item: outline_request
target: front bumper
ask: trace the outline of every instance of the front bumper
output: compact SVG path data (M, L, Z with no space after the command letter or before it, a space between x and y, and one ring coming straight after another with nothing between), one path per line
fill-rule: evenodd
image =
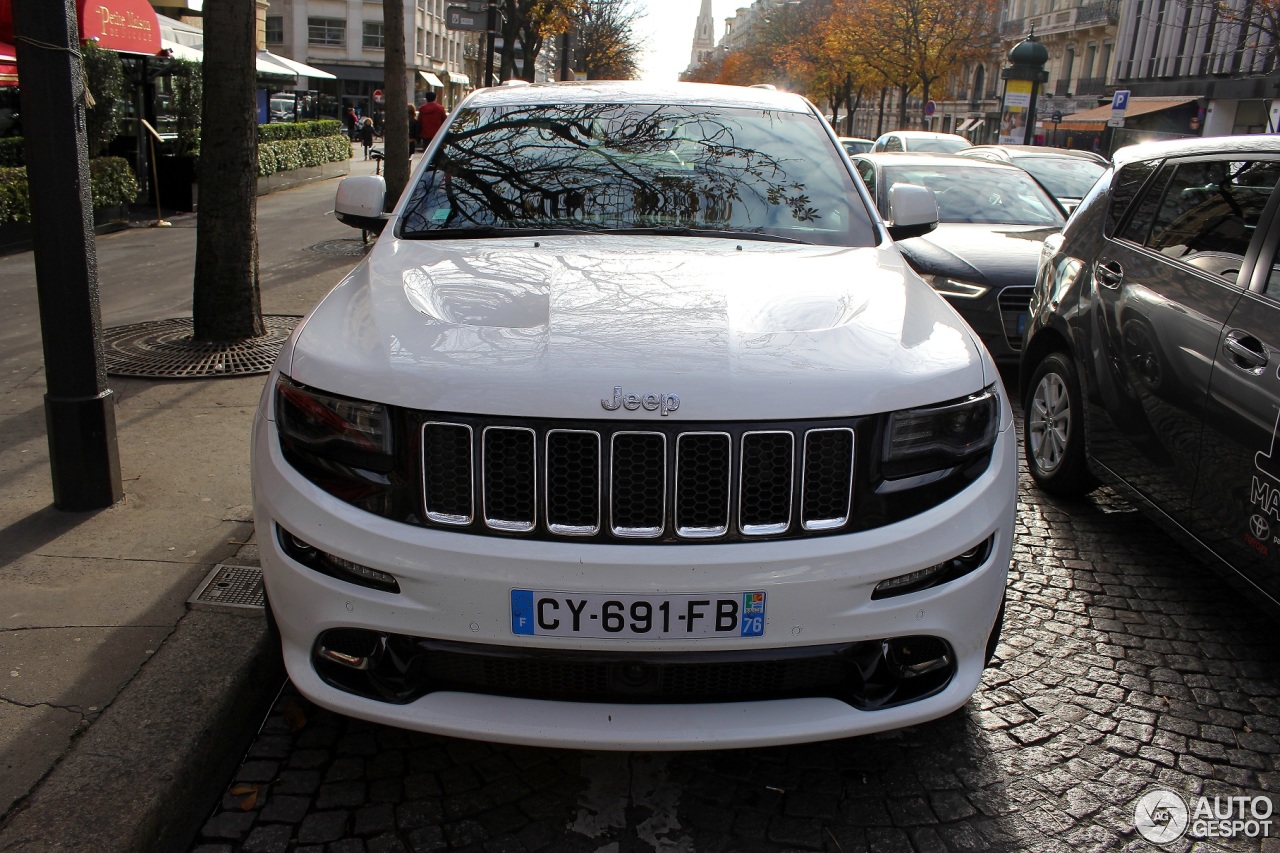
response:
M483 537L421 528L384 519L355 509L310 484L283 459L273 424L259 416L253 434L255 514L268 597L280 628L286 668L300 692L323 707L357 718L438 734L546 746L603 749L687 749L742 747L823 740L898 728L943 716L963 705L977 687L986 658L986 645L1003 596L1012 545L1016 468L1013 428L1001 432L989 468L961 494L907 521L846 536L726 545L605 545ZM760 654L910 636L936 637L951 649L955 675L923 699L866 711L837 698L813 696L746 701L570 701L439 689L398 705L339 689L316 672L317 637L337 628L354 628L481 648L567 655L590 651L650 659L684 652L694 661L700 652ZM769 605L763 637L646 640L516 636L511 628L510 591L515 588L649 595L669 595L764 590ZM392 575L400 587L399 594L360 586L313 571L287 556L274 533L278 525L323 551ZM991 556L974 571L942 586L891 598L871 600L877 582L944 561L992 537Z

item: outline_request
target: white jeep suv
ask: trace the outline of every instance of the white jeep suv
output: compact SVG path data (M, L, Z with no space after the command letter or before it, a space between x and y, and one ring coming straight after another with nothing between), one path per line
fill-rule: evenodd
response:
M943 716L967 702L996 643L1013 533L1016 465L1010 408L992 360L970 329L905 263L890 238L927 232L938 214L928 189L897 187L892 224L882 222L821 115L804 98L750 87L592 83L503 87L476 92L457 108L424 157L369 256L310 313L286 345L264 391L253 434L255 513L269 603L292 682L315 703L348 715L427 732L507 742L601 749L694 749L813 741L895 728ZM381 177L344 180L336 208L345 222L383 227Z

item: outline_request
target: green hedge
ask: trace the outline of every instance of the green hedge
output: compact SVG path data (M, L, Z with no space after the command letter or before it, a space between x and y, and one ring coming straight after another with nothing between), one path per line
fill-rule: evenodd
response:
M342 132L342 122L334 120L315 120L300 122L282 122L259 125L258 130L259 143L286 140L329 137Z
M276 141L260 142L258 148L258 175L264 176L283 171L341 161L349 159L351 155L351 141L343 133L315 138L287 139Z
M0 167L16 167L25 165L24 142L22 137L6 137L0 139Z
M91 194L95 208L111 207L132 202L138 193L138 185L130 165L124 159L115 157L95 158L89 162ZM0 225L12 222L29 222L31 218L28 181L25 167L0 167Z

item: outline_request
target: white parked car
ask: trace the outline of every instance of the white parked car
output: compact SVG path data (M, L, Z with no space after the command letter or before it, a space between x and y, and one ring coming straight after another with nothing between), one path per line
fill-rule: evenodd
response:
M802 97L755 88L597 83L488 88L469 96L432 144L370 253L297 327L266 386L252 435L255 510L266 588L290 677L304 696L340 713L416 730L496 741L598 749L689 749L805 742L891 729L947 715L968 701L997 642L1013 532L1016 466L1011 412L992 358L957 314L907 266L889 236L925 233L938 219L930 191L896 187L893 225L882 222L820 113ZM336 207L345 222L381 226L382 178L361 175L342 182Z
M897 152L905 151L919 153L955 153L973 145L967 138L956 134L937 132L904 130L885 133L877 138L872 148L872 152Z

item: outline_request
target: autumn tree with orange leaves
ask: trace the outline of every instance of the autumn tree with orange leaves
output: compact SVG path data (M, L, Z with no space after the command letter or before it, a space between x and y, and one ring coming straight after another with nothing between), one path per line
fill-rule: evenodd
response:
M907 119L907 98L912 91L920 90L922 100L928 101L934 84L955 74L967 63L988 55L995 40L1001 0L847 0L841 0L847 18L846 23L862 61L879 70L899 88L899 123L905 126Z
M503 0L500 7L503 15L502 33L503 41L499 78L504 81L518 76L531 82L535 79L536 60L548 39L568 31L586 11L586 0ZM523 61L517 75L515 46L518 41L522 45Z

